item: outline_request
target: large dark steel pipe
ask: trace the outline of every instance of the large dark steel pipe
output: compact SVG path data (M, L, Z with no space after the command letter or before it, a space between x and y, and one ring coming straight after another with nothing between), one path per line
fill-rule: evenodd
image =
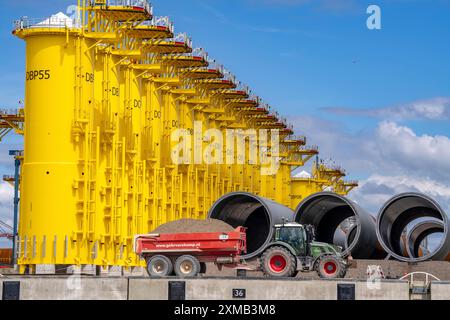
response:
M409 262L419 262L429 260L437 260L435 261L445 260L450 250L449 220L446 214L441 208L438 203L431 198L423 194L415 193L405 193L394 197L385 204L380 211L377 221L377 235L382 246L392 257L400 261ZM404 253L401 247L401 239L405 229L408 225L419 218L434 218L442 222L443 226L443 237L438 247L429 255L421 257L410 257Z
M346 248L354 241L357 229L357 225L353 225L349 230L346 236L346 240L345 243L344 248Z
M420 256L420 246L423 240L427 237L432 234L440 233L444 233L444 224L439 221L424 221L415 225L409 232L407 238L408 243L407 250L408 256L412 258L418 258ZM422 256L427 256L423 252Z
M247 253L243 258L249 259L257 256L261 254L266 244L270 243L273 233L273 226L283 222L283 218L289 221L293 221L294 215L293 211L287 207L268 199L244 192L236 192L225 195L221 198L213 205L208 214L209 218L221 220L229 224L234 227L242 226L247 228Z
M375 228L375 221L372 216L351 200L337 194L329 192L321 192L313 195L307 198L297 207L295 221L304 224L309 224L314 226L316 230L316 240L328 243L334 243L334 237L336 230L342 222L351 217L356 217L356 231L353 232L353 239L343 251L344 256L350 255L356 259L372 259L378 257L380 254L377 249L378 245Z
M386 259L388 258L388 254L386 252L382 247L378 241L377 242L374 253L372 254L371 259L379 260L382 259ZM349 230L347 234L346 240L344 248L348 248L349 244L351 244L355 239L357 229L357 225L353 225ZM373 218L374 222L374 226L376 225L376 221L375 217L371 216Z

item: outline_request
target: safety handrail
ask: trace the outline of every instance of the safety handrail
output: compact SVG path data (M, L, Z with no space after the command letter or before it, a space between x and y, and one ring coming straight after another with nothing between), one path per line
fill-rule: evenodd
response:
M225 80L227 80L233 83L234 84L236 84L236 78L231 72L224 68L224 74L223 72Z
M319 151L319 147L316 145L312 145L310 146L304 146L299 149L302 151L313 151L317 152Z
M174 23L169 20L171 19L167 16L163 16L159 17L155 17L151 20L148 20L141 23L140 26L159 27L164 27L168 28L171 33L175 32L174 31Z
M152 15L153 15L153 8L150 2L146 0L109 0L97 1L93 0L92 2L91 0L91 5L96 6L117 7L143 8L144 10Z
M404 280L408 278L409 276L411 284L414 283L414 276L421 275L425 275L425 285L427 286L431 283L430 278L432 278L437 281L441 281L440 279L433 275L429 273L425 272L414 272L406 275L401 278L400 279L400 280Z
M236 89L238 91L242 91L246 93L248 95L250 95L250 88L246 85L240 81L238 81Z
M178 33L173 39L174 42L184 43L187 47L192 48L193 42L192 44L192 39L185 33Z
M208 59L209 69L218 71L219 73L223 75L224 73L224 66L216 61L217 60L212 59Z
M185 54L188 56L197 57L201 57L203 60L208 61L208 53L202 48L197 48L193 49L192 53Z
M18 116L22 115L20 109L0 109L0 116L13 115Z
M36 28L73 28L77 29L82 27L79 19L65 18L61 18L53 16L48 18L32 18L24 17L14 22L14 30L18 30Z
M290 135L288 138L288 140L295 141L299 141L303 143L306 143L306 138L307 140L306 136L298 135Z

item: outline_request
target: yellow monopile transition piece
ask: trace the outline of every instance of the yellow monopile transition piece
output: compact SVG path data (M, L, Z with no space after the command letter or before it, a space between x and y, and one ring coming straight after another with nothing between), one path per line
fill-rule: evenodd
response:
M214 201L230 191L245 191L272 199L292 208L310 194L331 188L344 195L356 185L341 180L346 175L323 165L316 167L311 178L291 178L292 169L301 167L318 154L317 147L306 147L306 138L293 136L293 128L221 66L208 58L206 53L192 48L192 42L186 34L175 35L173 26L167 18L154 18L147 1L134 1L132 6L123 5L127 1L84 1L79 5L80 15L75 19L58 15L44 21L20 20L13 34L26 41L25 149L22 174L19 237L19 263L23 272L27 266L32 273L38 265L83 265L137 267L146 265L133 252L134 235L146 233L166 222L184 218L204 219ZM274 172L267 171L264 164L251 162L249 158L252 142L269 157L277 159L280 168ZM243 132L249 134L243 144L245 151L243 157L229 151L239 147L237 140L230 140L230 132ZM256 139L249 130L266 130L267 140ZM274 145L274 129L278 130L279 148ZM185 148L177 149L182 141L186 143ZM184 161L173 161L178 154ZM230 143L220 144L219 138Z

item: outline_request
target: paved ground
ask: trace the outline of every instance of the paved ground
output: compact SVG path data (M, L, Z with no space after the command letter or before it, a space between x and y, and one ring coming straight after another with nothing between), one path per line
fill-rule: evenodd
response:
M450 281L450 262L424 262L416 264L409 264L404 262L380 260L355 260L349 269L346 276L347 279L363 280L367 280L367 270L368 266L373 265L380 266L384 274L387 278L398 279L409 273L416 272L426 272L431 274L444 281ZM232 269L224 268L220 271L214 264L208 264L206 276L236 276L236 271ZM296 277L304 279L318 279L317 273L299 273ZM247 273L247 277L261 277L264 275L261 272L249 271ZM251 260L250 264L254 265L258 263ZM419 276L416 280L420 280Z
M347 271L346 279L367 280L367 267L370 265L377 265L381 267L384 273L387 278L398 279L407 274L414 272L426 272L431 274L443 281L450 281L450 262L424 262L416 264L410 264L396 261L376 260L355 260L353 266ZM236 277L236 270L228 268L223 268L220 270L213 264L207 264L207 273L203 276L214 277ZM318 279L317 273L299 273L297 277L303 279ZM262 272L252 271L247 271L247 277L263 277ZM17 273L12 269L0 269L0 274L8 275ZM255 266L258 262L254 260L249 262L249 264ZM422 280L419 276L416 280Z

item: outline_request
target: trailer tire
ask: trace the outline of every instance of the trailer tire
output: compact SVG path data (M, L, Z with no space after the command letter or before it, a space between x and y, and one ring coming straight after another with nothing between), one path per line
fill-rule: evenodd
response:
M342 259L333 255L327 255L322 257L318 261L316 270L321 279L333 279L344 278L348 269Z
M197 277L201 270L201 265L198 259L193 256L189 255L185 255L176 259L175 264L175 274L180 277Z
M162 255L156 255L148 259L147 264L147 270L148 274L152 277L165 277L170 275L173 271L173 264L171 260L167 257Z
M279 246L275 246L268 249L264 252L260 260L262 270L266 276L273 277L293 277L296 273L296 258L292 255L290 251L285 248Z

